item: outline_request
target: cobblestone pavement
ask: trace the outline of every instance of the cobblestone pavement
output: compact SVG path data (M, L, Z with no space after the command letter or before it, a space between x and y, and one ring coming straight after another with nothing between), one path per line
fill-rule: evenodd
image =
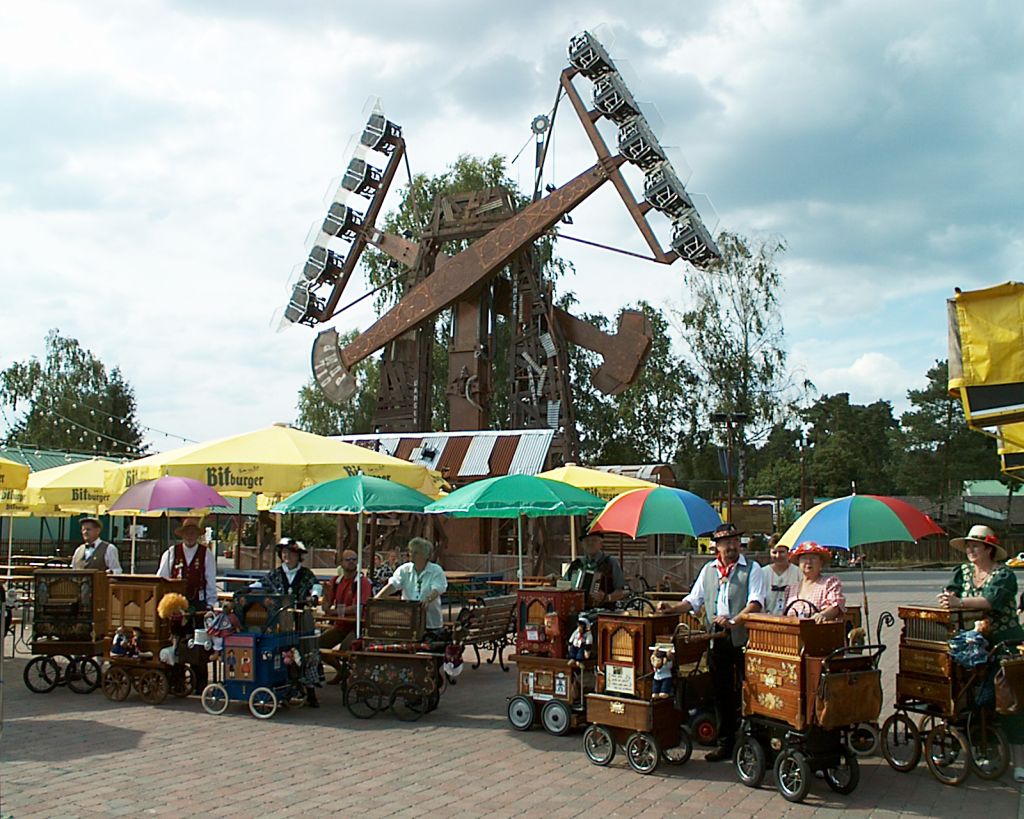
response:
M467 667L457 685L445 692L438 710L416 723L400 723L388 714L366 721L355 719L342 707L337 687L324 691L320 710L283 711L267 722L254 720L242 703L232 703L225 716L208 716L194 698L149 708L132 695L124 704L110 703L99 691L83 697L61 688L48 695L32 695L20 679L27 657L4 662L4 718L0 749L0 816L11 817L194 815L308 815L421 816L433 810L450 817L475 816L541 817L666 815L687 816L969 816L983 810L991 817L1019 816L1020 791L1009 777L991 784L973 777L957 789L938 784L923 765L910 774L896 774L880 757L863 760L860 787L849 797L836 796L818 779L804 805L789 805L770 784L753 791L739 784L731 765L704 763L699 749L687 765L677 768L662 767L646 778L628 769L620 753L607 769L590 765L582 751L580 733L557 739L538 729L522 734L509 729L505 716L506 697L513 691L514 677L495 666ZM900 602L927 602L943 580L941 574L868 573L873 615ZM886 654L886 714L890 711L895 650ZM859 581L847 573L847 592L859 600ZM894 646L895 627L885 637Z

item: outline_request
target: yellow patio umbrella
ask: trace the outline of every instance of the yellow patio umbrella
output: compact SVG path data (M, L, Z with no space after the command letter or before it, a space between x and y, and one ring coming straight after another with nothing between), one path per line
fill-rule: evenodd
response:
M39 516L62 516L78 514L102 514L114 498L105 489L106 472L118 464L105 459L94 458L73 462L30 474L25 496L31 514Z
M439 474L422 466L351 444L278 424L253 432L183 447L116 466L107 474L106 491L115 498L136 482L172 475L200 480L224 496L241 497L257 494L284 496L319 482L359 474L385 478L415 489L433 498L438 497L443 481Z
M12 489L1 489L0 494L0 516L9 518L8 533L8 546L7 575L12 574L13 556L13 517L28 517L31 513L23 492Z
M537 477L560 481L581 489L609 501L622 493L636 489L653 487L659 485L648 481L569 463L563 466L538 474ZM572 559L576 559L577 543L574 517L570 517L570 542Z
M21 490L26 487L29 474L29 467L23 464L19 463L0 457L0 490Z

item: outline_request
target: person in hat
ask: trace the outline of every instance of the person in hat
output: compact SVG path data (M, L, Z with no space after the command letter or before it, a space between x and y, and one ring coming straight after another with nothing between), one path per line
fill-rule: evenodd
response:
M741 532L731 523L723 523L710 535L716 549L716 559L706 563L698 575L689 594L678 604L663 602L658 608L670 612L697 612L703 607L708 631L719 632L720 636L712 641L708 657L711 675L721 719L718 746L705 755L705 760L714 762L731 759L739 722L741 681L743 674L743 649L747 641L747 633L743 623L746 615L762 611L765 598L765 581L761 567L740 552Z
M952 546L965 552L967 561L955 568L950 582L938 596L939 606L952 610L967 610L984 617L990 622L986 637L991 647L1003 641L1016 642L1024 641L1024 633L1016 612L1018 585L1014 572L1001 563L1008 557L995 532L986 525L974 525L966 537L955 538L950 542ZM1014 758L1014 780L1024 783L1024 716L1000 716L1000 724L1004 729L1011 744Z
M307 608L300 614L301 630L313 632L312 607L314 600L314 588L318 581L312 570L302 565L307 549L301 541L286 537L278 542L277 549L281 565L269 572L261 581L261 586L272 594L291 595L296 608ZM305 687L308 706L319 707L316 689L324 684L325 677L316 641L311 645L303 645L301 649L301 680Z
M175 535L181 538L180 542L169 547L161 557L157 575L165 579L185 579L185 596L189 606L189 617L181 626L186 629L204 629L204 615L216 605L217 597L215 560L206 546L198 542L203 531L198 518L185 518L175 530ZM198 693L203 691L208 681L208 668L206 663L191 664L194 691Z
M586 594L586 605L589 609L593 607L614 608L615 603L625 598L626 594L624 574L619 563L614 557L603 552L603 534L592 530L584 535L581 541L583 554L571 562L563 578L571 583L573 589L583 590Z
M762 569L765 578L766 590L765 613L782 615L786 602L786 590L792 584L801 582L802 576L799 568L789 560L789 550L786 546L779 543L780 538L779 534L773 534L768 543L771 563Z
M808 541L799 544L789 552L789 563L798 567L801 575L800 579L787 587L783 612L795 601L797 601L788 612L792 615L808 617L819 623L839 619L845 611L845 600L840 579L834 575L822 576L822 568L832 559L830 550L812 541Z
M325 585L322 606L325 614L337 616L332 628L326 629L320 637L320 648L330 649L340 644L345 649L354 635L357 604L361 607L374 595L369 578L361 576L357 585L357 553L351 550L344 550L342 554L342 564L337 570L337 575ZM359 592L359 599L357 603L357 587Z
M96 517L83 517L79 520L83 542L76 548L71 560L71 568L79 570L91 569L104 570L109 574L119 575L123 572L119 559L118 549L111 543L101 540L101 523Z

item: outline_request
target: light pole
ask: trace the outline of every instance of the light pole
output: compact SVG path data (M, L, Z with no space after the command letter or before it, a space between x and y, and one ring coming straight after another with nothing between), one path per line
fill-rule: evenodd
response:
M727 495L725 521L731 523L733 499L733 432L734 426L741 426L747 421L747 415L743 413L725 413L719 412L711 414L710 419L713 424L724 425L726 430L727 464L726 474L727 482Z

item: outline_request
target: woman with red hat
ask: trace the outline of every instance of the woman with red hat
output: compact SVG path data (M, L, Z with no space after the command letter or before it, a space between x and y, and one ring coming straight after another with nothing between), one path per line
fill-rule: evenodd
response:
M831 553L827 548L812 541L808 541L799 544L790 551L790 561L800 569L802 576L801 581L787 586L784 612L793 601L807 601L811 606L798 602L788 612L799 616L810 617L817 623L838 619L845 612L845 598L843 594L841 581L834 575L822 576L822 568L831 560Z

